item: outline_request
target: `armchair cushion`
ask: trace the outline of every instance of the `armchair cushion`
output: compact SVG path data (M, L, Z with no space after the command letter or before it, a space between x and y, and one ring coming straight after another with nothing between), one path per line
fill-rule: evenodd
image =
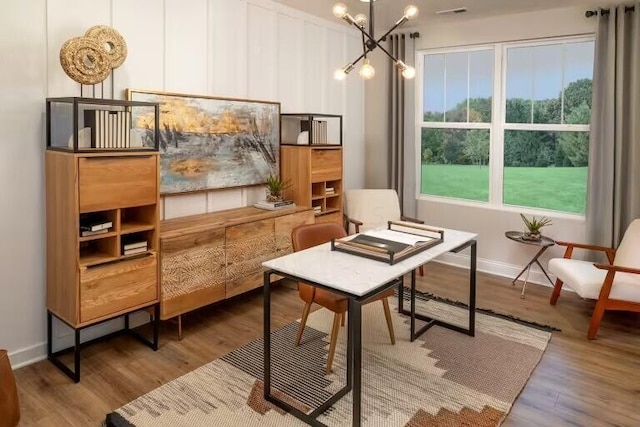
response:
M345 216L362 222L364 224L360 228L360 232L384 226L391 220L396 221L401 219L401 212L398 195L394 189L358 189L354 190L346 190L344 194L344 204Z
M549 261L549 271L571 288L583 298L590 299L598 299L607 271L596 268L593 262L563 258L554 258ZM616 273L611 291L609 297L611 299L627 301L640 303L640 275L625 273Z

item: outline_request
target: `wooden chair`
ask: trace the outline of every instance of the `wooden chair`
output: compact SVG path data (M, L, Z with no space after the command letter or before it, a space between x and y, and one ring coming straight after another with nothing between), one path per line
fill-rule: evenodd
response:
M344 213L345 229L349 234L363 232L372 229L387 226L388 221L397 221L401 220L423 224L424 221L406 216L401 213L401 209L397 192L392 189L353 189L344 191ZM424 276L423 266L419 266L419 275Z
M640 219L635 219L627 228L620 244L617 249L593 245L567 242L556 241L556 244L567 247L563 258L554 258L549 261L549 271L557 277L553 292L550 301L550 305L555 305L560 295L563 284L568 286L583 298L593 299L597 300L591 319L587 337L594 340L605 310L616 310L640 312ZM572 259L573 249L584 249L605 252L609 264L601 264Z
M316 303L334 312L334 317L330 340L329 352L327 360L326 372L331 373L340 323L344 324L345 314L348 309L348 299L342 296L323 289L317 288L299 281L298 286L300 297L305 303L300 324L295 343L297 347L300 343L312 304ZM298 251L328 242L334 238L341 238L347 235L342 226L336 223L319 223L315 224L303 225L293 228L292 235L293 251ZM395 345L395 339L391 314L387 297L394 296L393 288L373 298L366 303L380 300L382 303L390 337L391 343Z
M0 350L0 427L13 427L18 425L20 418L20 410L16 386L10 362L6 350Z

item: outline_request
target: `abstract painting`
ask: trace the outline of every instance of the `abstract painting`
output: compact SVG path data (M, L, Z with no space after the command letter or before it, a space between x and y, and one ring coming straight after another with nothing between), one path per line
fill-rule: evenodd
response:
M165 194L183 193L225 188L263 184L269 174L279 174L279 124L280 104L276 102L256 101L127 89L127 100L154 102L160 103L160 124L161 184L160 193ZM132 116L133 127L139 132L143 146L153 146L154 114L133 111Z

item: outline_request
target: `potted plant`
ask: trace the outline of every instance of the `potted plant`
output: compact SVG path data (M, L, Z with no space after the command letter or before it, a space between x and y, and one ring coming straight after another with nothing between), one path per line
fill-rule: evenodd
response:
M538 220L534 215L531 220L530 220L522 214L520 215L526 227L526 230L523 235L523 240L537 241L541 239L541 229L545 226L552 225L552 220L543 216Z
M277 175L270 175L266 179L266 198L268 202L273 202L282 201L283 199L282 191L288 187L289 185L288 181L284 181Z

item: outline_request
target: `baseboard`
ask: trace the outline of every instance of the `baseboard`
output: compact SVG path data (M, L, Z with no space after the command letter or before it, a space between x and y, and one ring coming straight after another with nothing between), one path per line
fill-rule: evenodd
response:
M516 277L524 267L500 262L479 258L477 260L477 271L512 279ZM463 254L446 253L433 261L457 267L468 268L470 256ZM532 283L548 287L553 287L547 279L542 271L536 267L532 267L528 279L528 283ZM525 272L520 278L518 282L522 283L526 274ZM555 280L554 276L550 275L551 279ZM566 286L565 290L570 290Z
M47 358L47 345L46 341L39 344L26 348L15 351L9 354L12 367L13 370L38 362ZM110 321L91 327L84 329L81 333L81 342L89 341L109 334L115 332L124 328L124 318L117 318ZM74 335L73 330L54 318L53 331L54 341L53 352L74 346ZM130 324L132 328L137 327L149 322L149 315L145 312L140 311L130 314Z

